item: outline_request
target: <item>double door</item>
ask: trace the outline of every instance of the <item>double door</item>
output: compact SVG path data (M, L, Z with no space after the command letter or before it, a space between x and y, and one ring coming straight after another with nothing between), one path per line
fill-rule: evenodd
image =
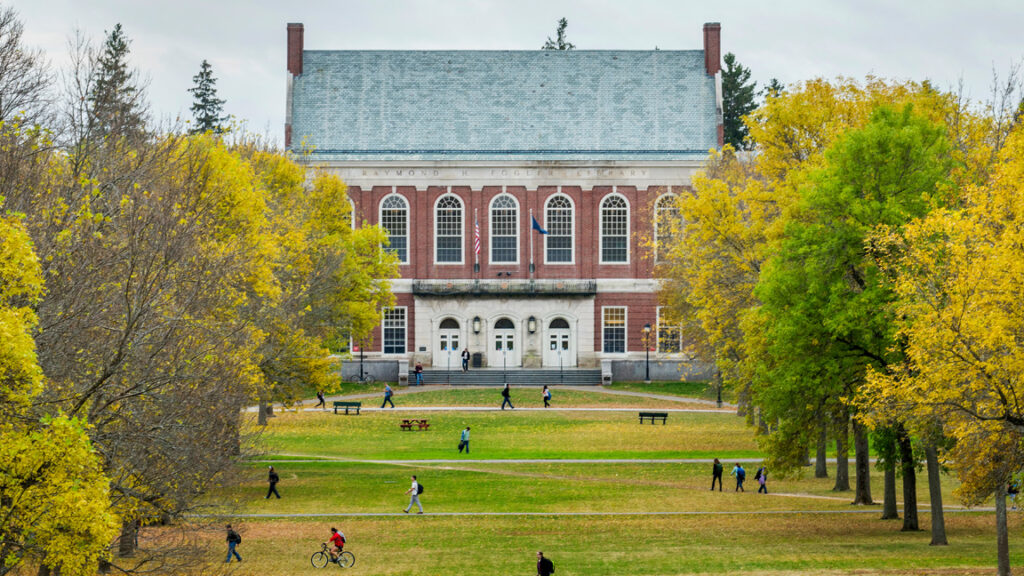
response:
M546 339L543 344L543 361L545 367L554 367L567 368L576 366L576 356L572 339L571 329L549 329L547 333Z
M489 365L496 368L501 367L511 368L520 366L520 352L517 341L515 329L495 329L492 341L492 354L489 360Z

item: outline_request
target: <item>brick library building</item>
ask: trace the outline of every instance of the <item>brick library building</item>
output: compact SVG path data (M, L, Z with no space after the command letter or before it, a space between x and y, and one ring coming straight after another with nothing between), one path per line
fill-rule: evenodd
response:
M469 350L473 368L524 370L601 370L606 379L639 380L652 371L656 379L675 379L704 369L680 355L679 332L664 322L658 306L656 268L659 244L668 234L657 225L677 194L688 193L692 176L723 139L719 24L704 24L702 50L365 51L304 49L304 25L288 24L286 146L308 164L338 175L348 186L354 226L382 225L400 264L400 276L392 281L396 304L382 312L381 323L362 351L367 361L390 361L400 370L417 362L434 371L461 368L461 351Z

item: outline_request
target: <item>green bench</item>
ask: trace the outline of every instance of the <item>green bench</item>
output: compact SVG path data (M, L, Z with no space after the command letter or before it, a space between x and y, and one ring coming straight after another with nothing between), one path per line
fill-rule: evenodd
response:
M656 419L660 419L665 426L668 414L667 412L639 412L639 420L642 425L645 419L650 419L652 425L654 424Z
M334 413L338 415L339 408L344 408L346 416L348 415L350 409L354 409L356 414L360 414L361 402L335 401L333 403L334 409Z

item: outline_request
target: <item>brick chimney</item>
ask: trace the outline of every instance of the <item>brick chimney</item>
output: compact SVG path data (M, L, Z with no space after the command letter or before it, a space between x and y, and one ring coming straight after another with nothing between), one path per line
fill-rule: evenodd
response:
M707 74L713 76L721 70L721 24L716 22L714 23L705 23L703 28L704 36L704 43L705 65Z
M304 27L302 23L287 23L287 30L288 34L287 41L287 70L294 76L302 75L303 59L303 41Z
M292 98L294 78L302 74L303 66L303 41L304 27L302 23L287 23L287 68L288 72L285 132L284 136L285 148L291 148L292 132Z

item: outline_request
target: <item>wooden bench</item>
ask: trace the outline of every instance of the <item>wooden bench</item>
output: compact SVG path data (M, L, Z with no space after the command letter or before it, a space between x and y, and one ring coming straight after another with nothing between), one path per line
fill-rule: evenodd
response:
M654 424L656 419L660 419L665 426L668 414L667 412L639 412L639 421L642 425L645 419L650 419L652 425Z
M410 420L403 420L400 424L400 428L403 430L412 430L415 426L416 429L421 431L429 429L429 421L426 419L414 419Z
M354 409L356 414L359 416L361 407L361 402L335 401L334 400L333 405L335 414L339 414L338 413L339 408L344 408L346 416L348 415L350 409Z

